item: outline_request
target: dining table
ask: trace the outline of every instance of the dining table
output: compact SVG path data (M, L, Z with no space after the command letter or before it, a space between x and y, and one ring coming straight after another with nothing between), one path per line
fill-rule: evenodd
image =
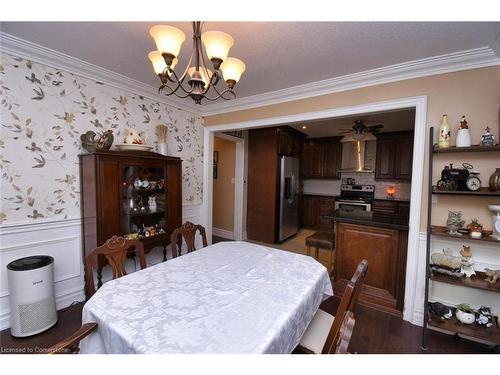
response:
M107 282L85 303L82 312L82 323L97 322L98 326L96 331L80 342L80 353L120 353L124 354L141 353L157 354L204 353L208 354L257 353L291 353L297 345L323 300L333 295L331 280L325 267L311 257L244 241L228 241L217 243Z

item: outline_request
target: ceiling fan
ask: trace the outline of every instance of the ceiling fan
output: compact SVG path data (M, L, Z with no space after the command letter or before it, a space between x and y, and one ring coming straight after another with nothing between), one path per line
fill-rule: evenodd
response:
M368 126L360 119L354 121L354 125L350 128L342 128L338 130L340 130L340 134L345 135L351 135L353 139L358 140L366 140L375 139L374 135L375 135L385 126L382 124L370 125ZM368 136L366 135L371 134Z

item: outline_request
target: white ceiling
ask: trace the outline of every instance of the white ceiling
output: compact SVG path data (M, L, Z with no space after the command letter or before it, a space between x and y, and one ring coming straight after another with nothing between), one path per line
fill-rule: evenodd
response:
M362 120L366 126L381 124L385 126L379 132L388 132L408 130L413 130L415 123L415 108L409 108L407 109L379 112L375 112L359 115L346 116L342 117L290 124L286 124L296 129L305 134L310 138L315 138L337 136L342 135L341 129L351 129L356 120ZM302 126L306 126L305 130Z
M492 42L500 31L500 22L206 22L204 30L219 30L231 34L236 42L229 55L240 58L246 63L247 69L235 89L240 98L295 86L413 60L487 46ZM148 29L155 24L170 24L183 30L187 36L181 52L179 68L185 66L191 50L191 26L189 22L163 22L5 22L1 24L2 31L94 64L156 87L160 84L147 57L148 52L156 48Z

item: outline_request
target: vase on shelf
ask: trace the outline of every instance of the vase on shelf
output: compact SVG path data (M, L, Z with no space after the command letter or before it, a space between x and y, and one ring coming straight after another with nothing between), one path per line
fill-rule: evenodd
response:
M450 146L450 128L448 122L448 117L445 113L442 117L441 123L439 128L438 143L438 147L441 148L446 148Z
M162 155L167 156L167 144L165 143L158 143L157 148L157 152Z
M489 182L490 190L493 191L500 191L500 168L496 168L496 170L490 177Z
M456 147L470 147L471 145L471 139L469 131L469 129L459 129L457 134L456 143Z

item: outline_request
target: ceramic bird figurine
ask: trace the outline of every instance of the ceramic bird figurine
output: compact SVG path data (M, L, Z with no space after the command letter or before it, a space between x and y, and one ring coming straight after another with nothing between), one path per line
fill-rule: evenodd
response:
M96 139L97 134L93 131L90 130L83 134L81 136L82 147L89 152L94 152L98 150L109 150L114 140L114 138L112 130L108 130L104 132L100 135L98 139Z

